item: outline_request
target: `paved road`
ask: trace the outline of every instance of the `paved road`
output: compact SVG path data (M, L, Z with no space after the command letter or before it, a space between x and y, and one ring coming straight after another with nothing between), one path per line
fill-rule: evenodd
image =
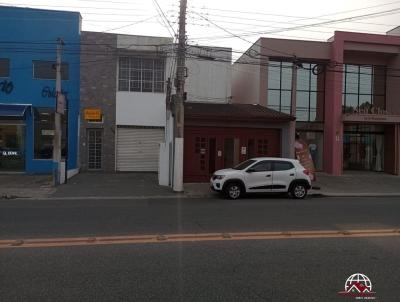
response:
M284 198L254 198L235 201L220 199L190 199L108 200L47 200L43 201L35 200L0 200L0 239L72 236L95 236L137 234L160 234L183 233L277 231L302 230L332 230L400 228L400 198L313 198L301 201Z
M359 272L365 274L371 279L378 301L392 302L399 301L400 267L400 237L389 238L274 240L214 242L174 243L53 248L11 249L1 250L0 273L1 280L0 301L60 302L65 301L77 302L84 301L229 301L282 301L351 301L337 294L343 290L345 281L349 275Z
M345 281L350 274L363 273L370 277L378 301L399 301L400 267L400 236L387 237L288 239L263 240L174 242L79 246L0 249L0 301L74 301L300 301L346 301L338 292L343 290ZM282 198L253 198L236 201L229 201L221 199L111 200L96 201L92 200L22 200L0 201L0 239L12 239L133 234L151 234L317 230L381 229L400 228L400 200L395 198L315 198L299 201Z

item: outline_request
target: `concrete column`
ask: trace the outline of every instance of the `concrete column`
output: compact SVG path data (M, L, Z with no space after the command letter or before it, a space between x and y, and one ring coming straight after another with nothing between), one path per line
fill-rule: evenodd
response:
M333 175L342 175L343 153L343 124L341 119L342 117L342 87L343 67L341 63L343 63L343 40L335 39L332 43L331 58L331 65L327 68L325 94L325 111L324 134L324 171ZM336 65L335 62L340 64Z

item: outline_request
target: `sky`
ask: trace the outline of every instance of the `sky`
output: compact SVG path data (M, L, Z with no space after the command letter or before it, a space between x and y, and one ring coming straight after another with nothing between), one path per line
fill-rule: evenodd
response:
M365 32L369 33L384 34L389 30L400 25L400 1L386 0L283 0L276 1L264 0L248 0L244 1L230 0L188 0L187 21L187 36L189 44L193 44L231 47L237 55L246 50L260 37L325 41L332 36L335 30ZM160 36L170 37L175 35L178 27L179 5L179 0L53 0L9 0L4 2L0 0L0 5L29 7L47 9L79 11L82 16L82 30L88 31L107 32L137 35Z

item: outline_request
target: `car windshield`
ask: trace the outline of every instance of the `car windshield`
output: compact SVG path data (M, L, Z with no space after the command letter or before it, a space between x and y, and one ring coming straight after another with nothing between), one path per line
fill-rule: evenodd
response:
M243 162L232 168L237 170L241 170L245 169L257 161L255 160L247 160Z

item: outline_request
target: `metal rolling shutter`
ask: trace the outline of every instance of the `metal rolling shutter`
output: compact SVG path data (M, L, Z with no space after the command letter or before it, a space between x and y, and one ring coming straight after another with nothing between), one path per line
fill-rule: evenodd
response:
M158 171L159 153L159 143L164 141L164 129L142 128L117 128L117 171Z

